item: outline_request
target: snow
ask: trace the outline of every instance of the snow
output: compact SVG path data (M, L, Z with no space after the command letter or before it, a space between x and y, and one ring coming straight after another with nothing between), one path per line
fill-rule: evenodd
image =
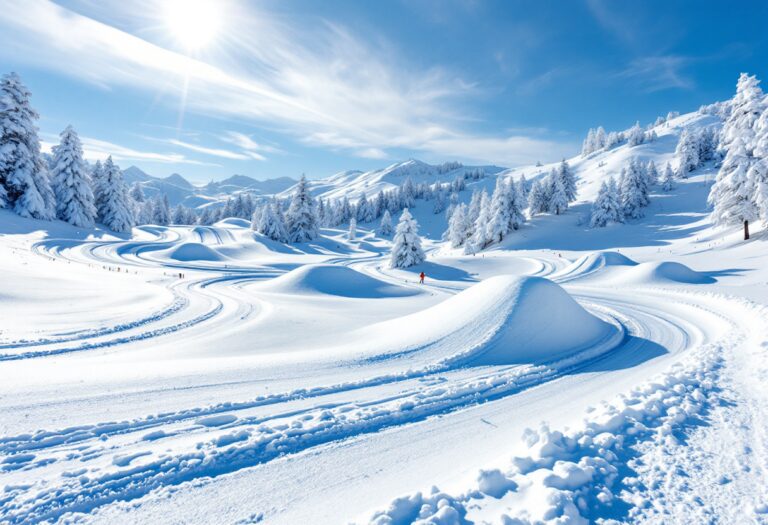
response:
M412 295L417 293L410 289L405 289L366 275L348 267L328 264L303 265L260 286L261 290L268 291L272 293L295 294L323 294L351 298L374 298L397 297Z
M12 523L446 523L763 523L766 517L768 382L768 260L765 224L754 223L752 240L741 241L741 229L712 226L706 201L716 170L709 160L667 192L653 185L644 218L598 228L587 227L591 203L603 182L635 158L661 167L672 161L681 131L717 125L718 117L689 113L654 127L658 140L568 159L579 193L562 215L537 214L487 249L471 254L440 239L448 218L420 199L412 210L426 259L406 268L389 268L393 239L377 234L378 223L359 223L352 241L345 226L318 229L316 237L288 245L256 232L244 219L228 219L209 226L143 226L124 233L20 217L0 209L0 359L0 521ZM410 161L365 174L352 172L309 184L315 195L371 195L411 177L416 182L454 179L456 172ZM489 173L458 196L467 205L473 189L491 190L499 177L544 179L558 164Z

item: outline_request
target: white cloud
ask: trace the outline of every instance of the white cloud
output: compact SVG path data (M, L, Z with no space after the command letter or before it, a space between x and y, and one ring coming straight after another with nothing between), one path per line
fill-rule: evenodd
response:
M457 147L452 156L481 151L499 155L483 159L489 162L517 164L530 157L530 149L501 146L525 140L477 136L462 129L468 117L455 111L475 89L472 85L441 68L410 70L382 40L366 43L342 27L326 23L307 28L294 27L241 4L222 2L232 10L239 4L241 10L231 14L219 59L208 62L184 56L45 0L0 0L0 34L4 34L0 55L104 86L130 86L147 90L164 99L181 97L189 110L265 125L314 145L383 157L389 148L404 148L432 154L446 154L446 143ZM239 142L240 152L228 152L189 144L176 146L225 158L247 157L262 160L265 147L244 135L229 135L229 140ZM159 4L148 3L141 12L161 11ZM550 144L535 142L543 154ZM475 151L469 144L483 146Z
M219 157L232 160L267 160L261 155L254 152L237 152L223 149L211 148L174 139L169 139L166 142L172 145L187 149L194 152L201 153L206 155Z
M182 154L172 153L161 153L149 151L143 151L123 146L110 142L93 138L80 136L84 158L91 161L106 159L110 155L117 161L140 161L173 164L208 165L212 166L216 165L189 159ZM43 134L44 137L52 140L41 140L41 147L43 151L50 152L52 147L58 143L55 135Z
M620 78L633 80L645 90L651 92L667 89L691 89L694 85L694 81L683 74L682 70L689 62L689 58L673 55L665 55L663 56L652 56L639 58L631 61L627 68L616 75Z

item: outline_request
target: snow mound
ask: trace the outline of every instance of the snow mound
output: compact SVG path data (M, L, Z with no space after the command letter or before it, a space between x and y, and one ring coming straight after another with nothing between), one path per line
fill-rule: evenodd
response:
M329 264L313 264L297 268L260 286L263 291L292 294L322 294L353 298L373 298L396 297L415 295L415 291L407 288L396 286L368 276L348 267Z
M186 262L193 261L223 261L227 259L213 249L201 243L188 242L179 245L167 250L160 252L163 256L176 261Z
M651 262L643 263L623 271L610 281L619 284L663 284L667 283L702 284L707 284L715 282L715 279L704 273L698 272L693 270L687 266L680 263L665 261L667 262Z
M624 266L636 266L638 263L620 253L611 251L600 251L591 253L581 257L565 268L552 276L553 279L559 281L571 280L590 275L607 267Z
M246 219L230 217L217 222L215 226L227 227L250 228L251 224L250 221L246 220Z
M367 335L383 339L396 334L402 339L409 338L407 346L412 350L429 351L430 347L450 346L456 352L443 360L452 363L484 365L515 364L552 361L597 345L617 334L618 329L589 313L562 288L550 280L538 277L502 275L487 279L435 306L414 314L377 324Z

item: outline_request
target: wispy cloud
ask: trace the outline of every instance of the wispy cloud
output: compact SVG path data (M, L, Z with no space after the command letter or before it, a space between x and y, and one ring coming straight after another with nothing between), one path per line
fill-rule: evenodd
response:
M694 87L694 81L683 73L683 69L689 64L690 59L686 57L673 55L657 56L642 57L631 61L627 68L617 74L617 78L626 79L636 83L642 89L648 92L653 92L668 89L690 89Z
M467 143L510 140L475 135L463 129L467 116L458 112L461 102L475 92L475 86L442 67L412 69L382 40L364 41L345 28L325 22L311 28L291 26L243 4L223 3L243 9L230 18L229 34L238 36L226 42L227 48L220 59L207 62L184 56L45 0L0 0L0 33L4 35L0 54L100 85L138 87L166 98L184 93L183 100L189 110L241 120L256 125L261 124L296 137L308 144L384 156L389 148L403 148L430 153L444 153L443 145L463 136ZM245 155L260 160L266 151L261 143L247 144L243 136L230 135L242 150L230 153L185 142L176 146L206 154L238 159ZM531 150L487 148L501 155L487 158L490 162L514 164L525 161ZM543 156L551 144L534 141L528 145ZM457 142L453 156L470 149ZM515 137L514 142L525 143L525 137Z
M264 152L267 153L283 153L280 149L274 146L257 142L250 136L239 132L231 131L227 131L225 134L217 137L222 141L236 146L247 152L254 153Z
M165 142L175 146L206 155L218 157L233 160L267 160L261 155L254 152L239 152L223 149L206 147L195 144L182 141L175 139L169 139Z
M110 142L93 138L80 136L83 147L83 154L86 159L92 161L105 159L111 155L116 161L145 162L151 162L167 164L181 164L218 166L215 164L190 159L181 154L175 153L163 153L152 151L142 151ZM50 152L52 147L58 143L56 135L50 134L42 134L41 146L43 151Z

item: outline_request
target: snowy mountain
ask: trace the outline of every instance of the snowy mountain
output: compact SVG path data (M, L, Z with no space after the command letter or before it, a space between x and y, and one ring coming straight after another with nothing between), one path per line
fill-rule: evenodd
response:
M315 197L326 199L340 199L346 196L351 200L357 200L364 192L369 198L376 195L380 191L385 191L393 189L401 185L409 178L413 184L421 184L448 183L468 173L479 171L487 175L496 175L505 169L497 166L464 166L458 163L447 163L440 165L431 165L415 159L410 159L406 161L395 163L387 167L365 172L354 170L341 172L322 179L318 179L309 181L309 187ZM291 195L293 188L291 187L277 195L281 197L287 197Z

